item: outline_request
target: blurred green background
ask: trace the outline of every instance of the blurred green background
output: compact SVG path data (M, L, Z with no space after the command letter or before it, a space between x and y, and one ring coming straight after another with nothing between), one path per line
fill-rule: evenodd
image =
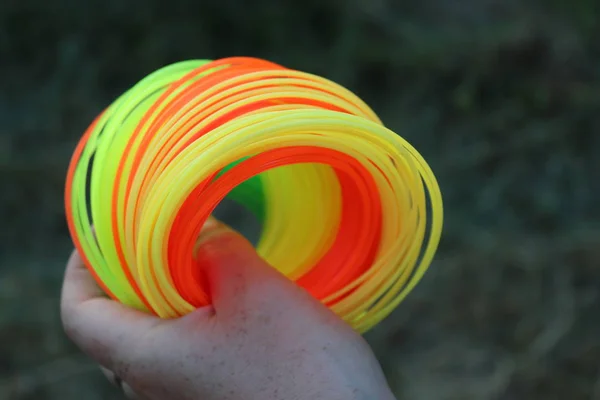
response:
M600 157L600 45L599 2L595 0L357 0L249 1L1 0L0 15L0 399L118 399L120 395L107 384L97 369L67 341L60 326L58 303L63 267L71 248L62 208L62 192L66 167L75 143L92 118L121 92L154 69L178 60L243 55L257 56L328 77L352 89L377 111L387 125L414 144L434 168L444 194L447 217L441 250L424 280L393 315L367 335L399 399L421 400L518 399L600 400ZM224 210L225 217L243 227L247 224L237 209Z

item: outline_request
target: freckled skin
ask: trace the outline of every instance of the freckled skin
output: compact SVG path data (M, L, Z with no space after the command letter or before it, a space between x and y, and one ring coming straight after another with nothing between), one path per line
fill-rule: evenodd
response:
M328 309L261 260L247 241L224 226L212 220L207 225L200 240L197 257L206 268L214 305L174 320L161 320L125 307L104 297L75 252L70 260L65 277L61 308L65 331L80 348L104 367L112 371L131 387L139 399L158 400L394 400L376 359L365 340Z

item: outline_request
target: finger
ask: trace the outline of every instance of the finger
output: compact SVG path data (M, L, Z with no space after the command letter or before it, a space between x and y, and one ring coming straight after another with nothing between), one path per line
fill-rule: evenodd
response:
M113 372L106 368L102 367L100 367L100 369L103 374L110 383L115 386L120 387L116 374L113 373Z
M248 240L224 224L215 222L204 230L198 241L197 252L197 259L201 267L205 270L213 305L217 314L229 311L235 312L241 307L248 306L260 299L277 297L275 292L285 292L294 291L299 288L261 258Z
M122 382L121 387L123 392L128 399L135 400L139 399L138 395L137 394L131 387L127 382Z
M101 367L101 371L110 383L115 386L123 392L127 398L132 400L139 399L138 395L135 392L130 385L125 382L118 376L113 372L105 368Z
M64 328L71 340L82 350L100 364L120 374L118 368L129 363L130 359L134 356L134 350L138 348L136 344L155 327L163 322L158 318L123 305L106 297L86 268L78 252L74 251L68 262L64 278L61 299L61 315Z

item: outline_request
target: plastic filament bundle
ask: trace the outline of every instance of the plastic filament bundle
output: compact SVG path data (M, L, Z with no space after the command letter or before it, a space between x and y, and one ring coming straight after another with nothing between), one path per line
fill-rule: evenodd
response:
M372 110L352 92L326 79L259 59L239 57L214 61L202 60L185 61L162 68L143 79L102 112L83 135L75 151L68 172L65 197L68 224L75 245L102 289L115 300L163 318L178 317L211 303L201 265L194 258L195 245L204 222L225 197L241 203L263 223L257 252L269 263L328 306L358 331L363 333L388 315L412 290L432 261L442 230L442 201L439 187L429 166L412 146L384 126Z

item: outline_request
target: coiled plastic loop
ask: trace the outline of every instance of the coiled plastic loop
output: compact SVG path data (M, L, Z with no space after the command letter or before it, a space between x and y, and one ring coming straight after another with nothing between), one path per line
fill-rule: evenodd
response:
M172 64L148 76L110 105L89 127L76 148L68 172L65 197L68 224L74 242L89 269L103 289L116 300L164 318L178 317L211 303L202 274L202 267L194 258L194 247L202 225L222 199L229 197L245 206L262 221L262 232L256 251L268 262L328 306L360 332L366 331L390 313L414 287L432 261L442 230L442 198L436 179L426 162L410 144L384 126L372 110L352 92L324 78L280 66L264 60L239 57L214 61L196 60Z

